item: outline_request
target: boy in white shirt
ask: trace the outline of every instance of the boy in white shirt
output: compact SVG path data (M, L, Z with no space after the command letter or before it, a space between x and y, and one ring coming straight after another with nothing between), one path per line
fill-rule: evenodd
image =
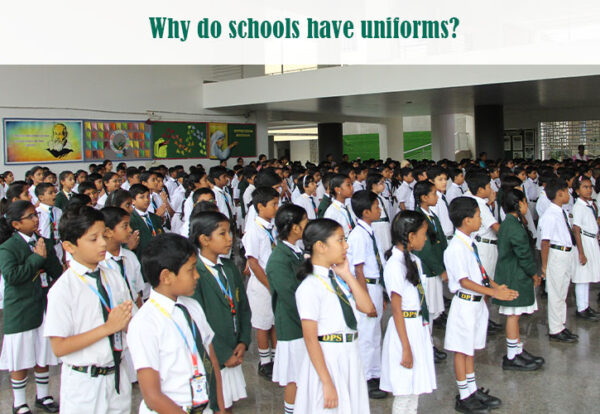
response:
M441 167L433 167L427 170L427 175L430 181L434 184L438 198L437 205L433 208L435 213L440 221L444 234L448 240L453 237L454 229L449 217L448 210L449 203L444 192L446 191L447 183L447 174Z
M462 170L457 168L451 168L449 172L450 178L452 182L448 188L446 194L446 200L449 205L455 198L460 197L464 195L464 191L462 187L464 183L464 174Z
M126 180L121 186L121 188L128 191L132 185L141 183L140 180L140 174L139 170L135 167L128 167L126 171Z
M353 188L354 192L365 190L366 190L366 180L368 172L368 168L366 165L362 164L355 168L356 179L353 183Z
M54 248L58 259L62 262L63 254L63 250L60 242L60 238L58 228L62 214L62 210L54 206L56 195L56 190L52 184L48 183L42 183L37 186L35 191L40 203L36 209L38 213L39 223L39 235L45 239L46 243L50 243Z
M212 184L211 188L215 194L215 199L220 212L227 216L233 225L235 225L235 216L232 201L224 189L228 183L227 169L220 166L216 166L209 169L208 180Z
M397 207L397 212L404 210L414 210L415 202L413 192L413 188L411 185L414 181L413 173L411 169L407 167L401 169L402 183L399 187L394 194L398 204Z
M177 413L224 412L220 369L212 343L214 335L199 304L194 299L187 297L194 293L199 275L196 269L197 253L191 242L181 236L169 232L152 240L142 258L143 271L152 286L149 300L142 306L131 322L128 337L133 360L143 397L139 412L146 414L155 412L160 414Z

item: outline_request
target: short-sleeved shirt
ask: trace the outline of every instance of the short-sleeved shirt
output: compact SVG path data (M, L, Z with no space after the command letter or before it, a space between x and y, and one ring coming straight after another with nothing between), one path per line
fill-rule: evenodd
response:
M447 203L447 198L445 202L444 199L445 195L439 191L437 191L438 200L436 206L432 207L433 211L437 216L442 226L443 231L446 237L452 236L454 232L454 227L450 219L449 214Z
M353 192L356 192L361 191L366 189L366 186L364 182L356 180L356 181L353 182Z
M231 215L230 212L233 213L233 209L229 200L229 196L225 194L224 190L214 185L213 190L215 196L215 200L218 208L220 212L226 216L231 219Z
M258 260L259 264L262 268L264 270L272 251L272 241L266 229L271 229L273 240L276 240L276 231L272 223L267 221L259 216L257 216L254 220L248 224L247 228L242 240L245 252L247 258L252 257Z
M310 220L317 219L316 214L315 207L318 207L314 199L309 195L304 192L301 196L296 198L295 204L299 206L304 208L307 214L307 218Z
M52 233L56 242L60 239L58 231L58 225L60 221L62 214L62 210L55 207L40 203L40 205L35 209L38 213L39 221L38 229L41 236L46 239L50 239ZM50 215L51 210L53 215L55 225L51 225Z
M473 195L470 196L477 201L478 206L480 210L481 220L482 223L480 229L474 234L486 239L495 240L497 239L496 233L493 231L492 226L498 223L497 219L494 216L488 204L487 205L487 200Z
M546 194L544 189L541 189L539 193L538 202L537 200L536 207L536 211L539 217L541 218L544 214L546 210L552 203L548 198Z
M54 284L48 294L48 303L45 321L44 336L65 338L83 333L99 327L105 323L99 298L89 286L96 288L96 280L86 274L92 270L74 260L70 260L70 266ZM64 364L80 366L93 365L104 367L115 365L109 339L106 337L82 349L61 357ZM130 299L129 291L120 273L100 264L98 267L111 292L114 306ZM123 338L124 350L127 346L125 338ZM81 280L79 275L83 276L85 281Z
M295 294L299 315L301 320L310 320L318 322L318 336L337 333L353 333L357 331L351 329L346 325L341 305L337 295L334 291L328 276L329 269L319 266L313 266L313 274L306 277L298 288ZM353 310L357 321L359 317L354 299L341 284L340 286Z
M578 198L575 203L573 209L573 224L579 227L583 230L590 234L597 234L599 229L597 220L595 214L594 208L598 209L597 208L593 201L587 202L580 198Z
M252 194L256 188L253 184L249 184L242 196L243 201L245 206L245 211L248 213L251 207L252 208Z
M140 263L135 253L125 248L121 247L118 256L113 256L110 252L106 251L104 265L120 273L120 268L118 264L115 260L120 259L122 260L124 267L125 275L128 286L131 293L131 300L135 301L139 293L144 290L144 281L142 276Z
M357 224L354 229L350 232L347 242L349 246L347 253L348 260L353 274L356 272L354 266L364 264L363 271L365 277L371 279L380 279L379 268L373 245L372 239L370 235L374 235L372 227L361 219L359 219ZM384 253L379 246L377 246L382 265L385 265Z
M387 262L384 271L384 277L386 289L389 297L391 297L393 292L402 297L402 310L412 310L421 311L421 303L417 287L407 280L407 271L404 252L395 247L393 247L391 256ZM410 257L415 263L419 272L419 277L421 281L424 276L422 272L421 260L410 252Z
M538 183L530 178L527 178L523 184L523 187L525 191L528 202L534 202L538 200L539 196L539 188Z
M331 219L339 223L342 227L344 231L345 236L347 237L352 229L349 216L351 217L355 225L356 221L352 215L351 210L347 204L343 204L337 200L332 198L332 203L327 209L324 215L324 219L325 218Z
M452 182L448 189L446 193L446 198L449 205L455 198L463 196L464 193L461 186L453 182Z
M472 246L473 242L472 238L457 229L453 237L444 253L444 262L448 277L448 287L451 293L455 293L459 290L471 294L480 295L480 294L461 287L460 280L467 278L476 283L483 286L482 275Z
M316 193L315 197L317 206L319 204L326 192L326 190L321 180L317 185Z
M540 220L538 224L540 235L540 240L549 240L551 244L567 247L573 247L572 241L570 236L569 229L563 215L564 211L562 208L554 203L550 203Z
M395 195L398 203L404 203L406 209L410 210L414 210L415 201L414 199L413 190L411 186L406 182L402 182L400 186L396 191Z
M179 297L176 302L152 289L149 299L141 308L129 324L128 337L133 364L136 370L151 368L159 373L161 391L178 405L183 406L191 406L190 378L193 374L193 366L190 352L175 324L176 322L183 333L189 346L193 348L193 336L183 312L176 304L181 304L187 308L199 331L204 347L208 353L214 334L199 303L195 299L184 297ZM202 359L198 357L198 371L204 375L205 369L202 363ZM159 304L172 318L167 318L152 301Z

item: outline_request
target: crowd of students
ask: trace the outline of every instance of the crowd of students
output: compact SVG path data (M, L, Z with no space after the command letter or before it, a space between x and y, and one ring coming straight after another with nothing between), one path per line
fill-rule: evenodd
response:
M393 395L393 413L417 413L418 396L436 390L436 365L452 351L458 394L452 403L459 413L485 413L502 405L501 400L476 384L473 354L486 346L486 337L504 329L488 315L505 315L506 353L499 362L504 370L533 371L543 366L545 359L525 351L519 328L519 316L537 312L538 300L547 299L549 340L575 344L578 337L567 328L567 294L570 283L575 283L576 317L595 323L600 316L590 305L589 284L600 281L600 258L597 194L600 190L600 161L581 160L431 161L344 161L336 165L330 157L318 165L261 158L247 165L240 158L232 170L224 162L205 171L203 166L135 168L109 161L75 172L61 170L58 176L47 167L35 166L18 182L10 171L1 176L0 260L4 330L0 369L9 370L14 399L13 414L30 414L25 392L29 368L35 370L36 407L48 413L131 413L131 385L138 381L143 398L139 413L232 412L236 402L248 396L242 366L255 329L259 357L258 374L284 387L284 413L369 413L369 400ZM49 367L61 362L60 403L48 393ZM432 327L445 330L444 342L434 346ZM387 305L393 315L382 333L382 316Z

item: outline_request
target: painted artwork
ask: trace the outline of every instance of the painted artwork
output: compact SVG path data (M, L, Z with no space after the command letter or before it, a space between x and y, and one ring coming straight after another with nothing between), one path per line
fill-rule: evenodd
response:
M153 147L154 152L153 155L155 159L199 158L205 158L208 156L207 129L207 123L167 122L154 122L152 125Z
M4 119L4 138L5 164L17 164L63 162L83 161L82 142L82 121L72 120L20 119Z
M116 121L94 120L85 120L84 125L85 159L88 161L98 161L106 159L118 161L123 160L152 159L152 145L151 126L141 121Z
M209 158L223 160L227 159L230 155L231 149L232 147L228 145L228 131L226 123L208 123L209 145L210 150L209 154Z

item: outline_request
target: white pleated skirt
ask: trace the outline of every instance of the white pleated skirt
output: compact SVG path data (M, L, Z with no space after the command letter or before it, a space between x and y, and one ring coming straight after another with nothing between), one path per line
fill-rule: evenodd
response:
M385 252L392 247L391 232L391 225L389 221L382 221L380 222L373 222L371 225L373 229L374 234L381 251Z
M13 334L8 334L4 335L2 350L0 356L0 370L7 370L11 372L32 368L37 365L41 367L58 364L58 360L52 351L49 339L43 336L44 326L43 321L41 326L35 329Z
M582 235L581 236L582 245L587 261L585 265L581 265L579 260L578 253L575 259L576 265L574 275L572 281L574 283L593 283L600 282L600 248L597 239Z
M445 309L443 293L443 282L440 276L433 277L426 277L422 278L422 282L424 282L424 290L430 316L430 320L432 321L440 315Z
M242 369L242 365L237 366L229 369L228 367L221 369L221 374L223 386L223 395L225 408L232 407L233 403L245 398L247 399L246 384Z
M405 324L413 359L413 366L410 370L401 365L403 348L392 316L390 318L383 343L382 356L382 372L380 382L380 389L391 393L395 396L404 395L418 395L431 392L437 388L433 352L433 344L428 326L424 326L422 318L405 318Z
M538 310L537 299L534 299L534 303L532 305L528 306L517 307L501 306L499 308L499 313L503 315L510 316L516 315L531 314Z
M302 365L304 361L308 356L306 346L303 338L287 341L278 340L274 361L272 381L279 384L281 386L285 386L291 383L297 383Z

